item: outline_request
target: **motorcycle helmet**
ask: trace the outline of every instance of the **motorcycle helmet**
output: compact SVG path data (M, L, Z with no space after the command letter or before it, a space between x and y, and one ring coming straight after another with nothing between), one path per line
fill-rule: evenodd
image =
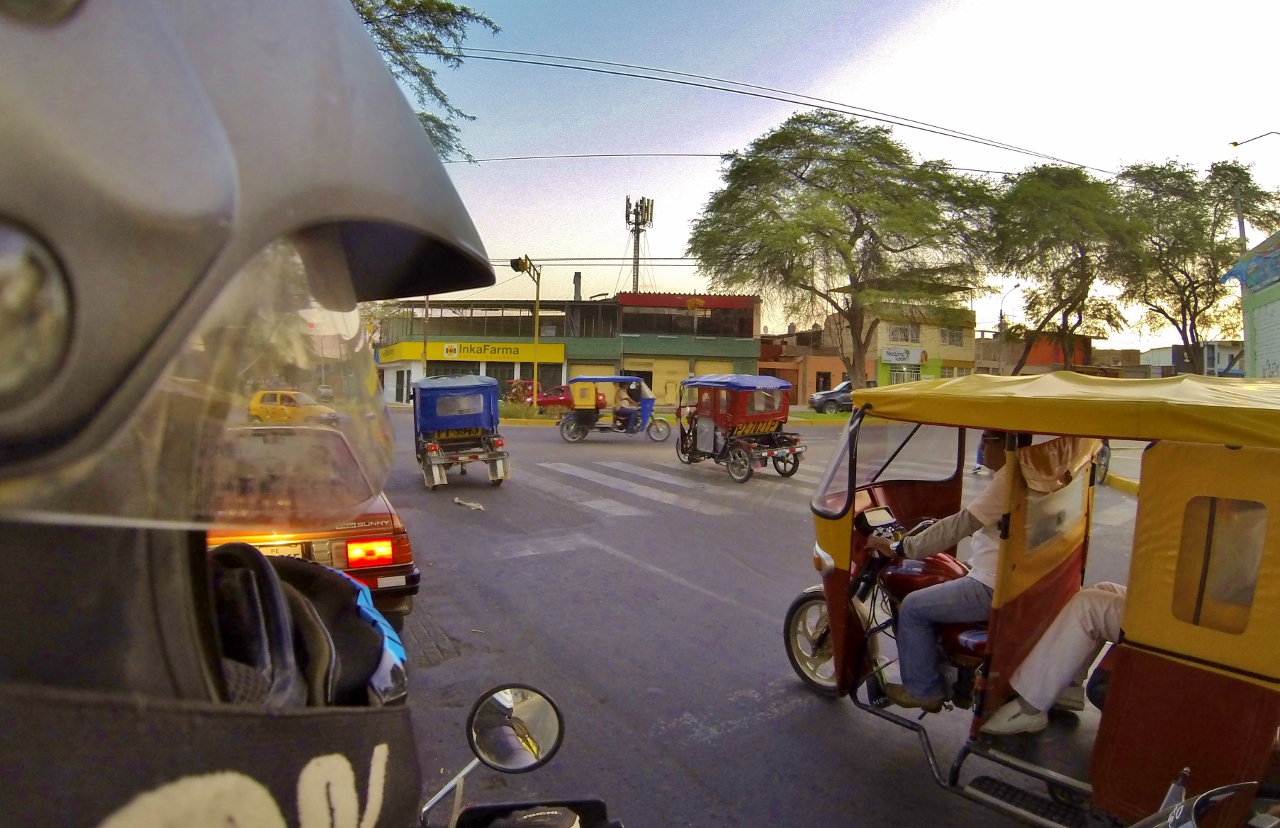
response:
M0 0L0 425L0 622L8 632L0 652L0 765L13 770L0 792L6 820L25 825L307 825L315 818L388 825L413 821L420 789L409 714L403 698L403 648L360 597L359 585L307 562L283 566L239 545L207 552L207 527L334 526L382 490L394 448L371 347L355 303L486 286L495 281L479 236L422 128L347 0L204 3L193 0ZM245 399L253 388L311 378L319 365L335 394L325 421L270 428L250 421Z

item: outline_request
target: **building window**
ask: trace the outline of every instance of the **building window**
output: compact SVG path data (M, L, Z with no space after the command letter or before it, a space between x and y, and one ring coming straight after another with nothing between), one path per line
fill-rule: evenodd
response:
M963 347L964 342L963 331L960 329L940 328L941 338L941 344L950 346Z
M1199 496L1188 501L1184 515L1182 534L1174 578L1173 615L1180 621L1233 634L1240 634L1246 629L1259 575L1267 525L1267 508L1259 502L1227 498Z
M818 392L827 391L831 389L831 372L817 372L816 377L815 390Z
M892 385L916 381L920 381L920 366L917 364L891 364L889 367L889 384Z
M919 324L901 323L892 325L889 332L889 338L891 342L901 342L920 343L920 328Z
M977 374L986 375L992 374L992 369L989 367L979 367L975 370Z
M943 379L950 379L955 377L955 371L954 367L948 366L942 366L940 369L940 377Z
M956 377L962 377L969 376L972 372L971 368L964 367L956 368Z

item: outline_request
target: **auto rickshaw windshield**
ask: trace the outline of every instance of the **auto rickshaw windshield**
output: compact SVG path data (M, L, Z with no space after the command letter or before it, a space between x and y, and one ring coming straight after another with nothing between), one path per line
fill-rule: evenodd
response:
M854 490L875 482L906 481L927 482L949 480L957 473L959 459L959 441L963 430L953 427L891 421L868 421L859 409L841 435L811 507L820 515L835 518L843 514L848 506L850 481ZM854 465L851 481L849 471L851 460Z

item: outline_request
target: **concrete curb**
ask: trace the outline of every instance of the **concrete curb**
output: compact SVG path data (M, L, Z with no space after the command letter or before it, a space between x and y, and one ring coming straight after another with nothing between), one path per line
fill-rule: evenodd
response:
M1123 492L1136 496L1138 495L1139 481L1119 476L1109 472L1104 480L1104 484Z

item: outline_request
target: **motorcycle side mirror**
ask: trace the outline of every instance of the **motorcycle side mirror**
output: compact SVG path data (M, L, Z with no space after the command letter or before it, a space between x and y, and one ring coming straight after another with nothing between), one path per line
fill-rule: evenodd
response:
M560 710L552 699L535 688L520 684L506 684L490 690L479 698L473 707L467 720L466 732L471 750L480 762L502 773L524 773L537 769L551 760L562 744L564 731L564 721Z

